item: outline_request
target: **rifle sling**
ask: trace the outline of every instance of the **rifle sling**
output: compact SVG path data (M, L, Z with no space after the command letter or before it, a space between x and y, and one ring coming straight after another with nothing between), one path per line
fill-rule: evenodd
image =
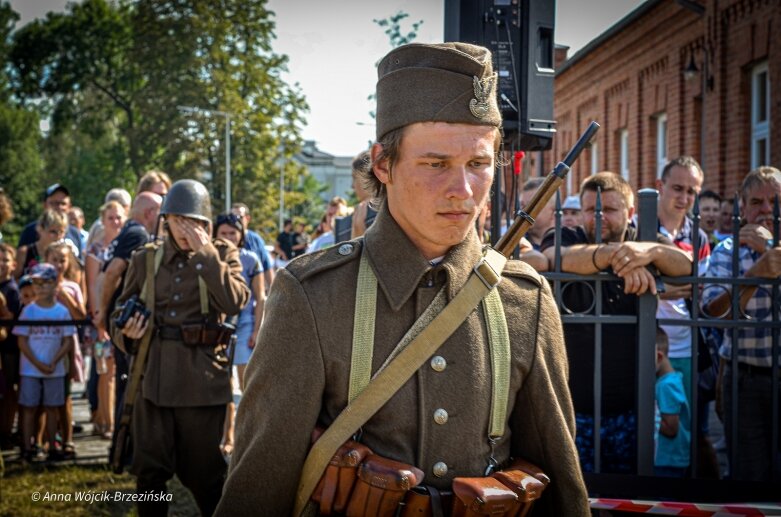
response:
M135 400L138 394L152 336L154 324L154 309L155 275L162 258L162 245L156 250L151 245L147 243L146 264L146 278L142 290L145 305L150 312L147 329L142 338L132 364L131 374L124 402L120 425L129 425Z
M474 268L467 282L457 294L445 307L384 370L378 373L360 394L343 410L332 424L312 446L304 464L296 496L294 515L301 516L328 463L341 445L347 440L392 397L462 323L467 317L501 280L501 274L507 259L501 254L489 248L484 256Z

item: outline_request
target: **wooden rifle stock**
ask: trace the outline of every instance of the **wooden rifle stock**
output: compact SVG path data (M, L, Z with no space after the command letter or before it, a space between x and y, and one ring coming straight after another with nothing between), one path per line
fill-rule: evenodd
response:
M598 123L592 121L566 156L563 161L559 162L549 174L530 200L529 205L516 213L513 223L495 245L494 249L509 258L521 239L534 223L534 219L558 189L577 158L596 133L600 127Z

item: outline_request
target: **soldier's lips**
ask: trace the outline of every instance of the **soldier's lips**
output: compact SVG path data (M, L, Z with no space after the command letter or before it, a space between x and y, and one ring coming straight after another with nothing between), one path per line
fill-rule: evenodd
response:
M450 221L462 221L472 216L471 212L457 211L451 211L447 212L439 212L438 215Z

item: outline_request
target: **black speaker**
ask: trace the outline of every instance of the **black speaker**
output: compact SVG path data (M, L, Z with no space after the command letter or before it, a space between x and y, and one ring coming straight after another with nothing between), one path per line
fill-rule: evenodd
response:
M445 0L445 41L461 41L485 46L492 51L495 71L498 75L498 100L504 123L505 144L516 150L545 150L550 148L552 139L556 131L556 124L553 115L554 44L555 0Z

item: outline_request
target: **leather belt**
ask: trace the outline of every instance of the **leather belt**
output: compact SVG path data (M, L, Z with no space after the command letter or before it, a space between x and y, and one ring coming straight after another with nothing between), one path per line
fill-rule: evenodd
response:
M157 333L160 339L165 340L182 341L181 327L167 326L162 325L157 328Z
M446 490L438 490L432 487L424 486L418 486L407 492L400 514L403 517L411 516L430 517L442 517L450 515L453 502L453 495L452 491Z

